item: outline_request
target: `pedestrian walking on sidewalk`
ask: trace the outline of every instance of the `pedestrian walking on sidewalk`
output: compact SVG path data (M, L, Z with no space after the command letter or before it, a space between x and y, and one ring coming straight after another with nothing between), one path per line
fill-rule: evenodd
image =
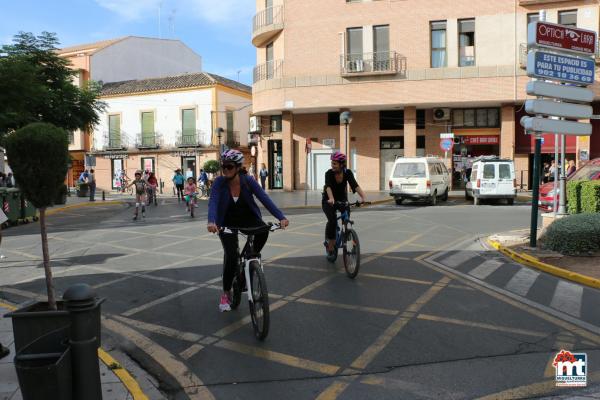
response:
M262 162L261 168L259 172L260 180L262 189L265 190L266 188L266 180L269 174L265 164L263 163Z
M95 177L95 173L94 169L90 169L90 171L88 175L87 180L89 187L90 198L88 199L91 201L95 201L96 182Z
M2 230L1 228L4 223L9 219L7 217L1 208L0 211L0 244L1 246L2 236ZM0 253L0 259L6 258L5 257L4 255Z
M10 351L7 347L3 346L0 342L0 359L4 358L5 356L9 355Z

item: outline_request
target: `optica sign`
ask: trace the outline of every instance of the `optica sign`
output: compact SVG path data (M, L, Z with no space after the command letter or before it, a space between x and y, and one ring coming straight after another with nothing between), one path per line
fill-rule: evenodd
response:
M546 22L537 21L532 23L535 25L535 29L528 29L528 45L535 45L550 48L570 51L593 56L596 52L597 33L593 31L559 25Z

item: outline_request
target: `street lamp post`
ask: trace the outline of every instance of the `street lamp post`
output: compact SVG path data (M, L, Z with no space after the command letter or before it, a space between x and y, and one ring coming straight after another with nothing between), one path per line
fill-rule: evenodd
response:
M224 133L224 129L220 127L216 128L215 127L215 132L218 138L219 148L219 155L222 154L223 150L222 139L222 134Z
M341 113L340 114L340 123L344 124L345 126L345 153L348 160L349 158L349 145L348 128L349 124L351 124L353 119L350 111L345 111Z

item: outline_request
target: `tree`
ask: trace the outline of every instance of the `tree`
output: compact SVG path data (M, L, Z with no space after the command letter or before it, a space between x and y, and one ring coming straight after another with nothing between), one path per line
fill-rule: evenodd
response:
M68 136L65 130L48 123L33 123L7 135L5 142L8 159L17 185L25 196L40 212L40 223L44 269L45 271L49 308L55 310L56 306L48 248L48 243L46 225L46 208L52 206L60 191L67 171L70 158L68 150Z
M204 163L203 168L205 172L209 173L213 173L213 174L218 172L220 168L220 163L216 160L209 160Z
M0 50L0 137L33 122L47 122L71 132L78 129L87 130L99 122L99 115L105 108L105 104L99 100L99 85L90 83L81 88L74 85L73 80L77 73L69 67L69 61L61 57L57 53L59 42L55 34L47 32L35 37L32 33L21 32L14 37L12 45L4 45Z

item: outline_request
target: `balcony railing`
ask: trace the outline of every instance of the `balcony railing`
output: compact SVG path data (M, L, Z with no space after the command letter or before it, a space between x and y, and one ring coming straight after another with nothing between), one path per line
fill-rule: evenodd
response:
M111 133L106 132L104 135L104 143L103 150L105 151L124 150L128 148L128 138L125 132L122 131L118 133L111 132Z
M232 148L239 147L240 145L240 135L239 131L226 131L225 134L225 140L224 144L228 147Z
M346 54L341 56L341 74L344 76L398 74L406 75L406 58L393 51L387 52L366 53L356 54Z
M284 9L282 5L269 7L257 13L253 19L253 30L252 43L257 47L262 45L268 41L273 36L283 29L284 19Z
M176 147L209 147L211 144L211 135L199 130L190 132L188 131L178 131L177 136Z
M160 147L160 143L161 139L160 135L156 132L150 132L152 133L145 132L147 133L138 133L136 136L136 147L139 149L151 149Z
M254 68L253 78L253 82L255 83L263 80L267 80L277 78L281 78L283 74L283 60L276 60L272 61L269 61L265 63L258 65Z

